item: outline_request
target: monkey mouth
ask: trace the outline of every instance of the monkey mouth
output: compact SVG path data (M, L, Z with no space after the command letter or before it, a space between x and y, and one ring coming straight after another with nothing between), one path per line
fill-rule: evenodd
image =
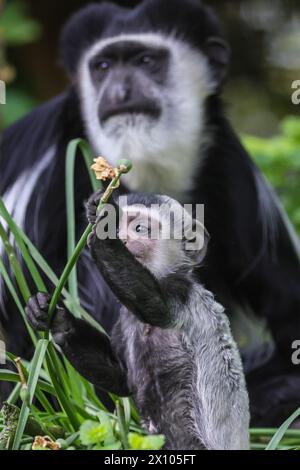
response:
M111 118L127 114L134 115L144 115L149 117L153 119L158 119L161 113L160 108L154 104L149 104L147 105L134 105L118 106L110 108L106 110L100 111L100 121L103 123L107 121Z

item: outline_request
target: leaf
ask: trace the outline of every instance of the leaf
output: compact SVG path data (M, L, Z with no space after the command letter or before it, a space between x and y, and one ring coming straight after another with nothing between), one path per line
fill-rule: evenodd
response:
M29 402L32 403L39 377L40 371L42 366L49 342L46 340L39 340L37 344L35 352L31 363L30 370L28 378ZM12 449L15 450L19 449L21 441L26 425L29 416L30 408L23 402L20 414L17 427Z
M280 427L270 441L266 448L266 450L275 450L278 446L285 433L288 429L294 420L299 416L300 416L300 408L298 408Z
M122 445L120 441L115 441L117 442L108 445L102 446L97 445L93 447L93 450L103 450L101 451L108 450L120 450L122 449Z
M153 435L143 436L136 433L129 433L128 439L129 443L131 449L136 450L160 450L164 444L165 442L165 437L162 435Z
M115 442L116 440L113 434L112 428L110 423L106 423L100 424L94 421L88 420L83 423L80 428L80 439L83 445L88 446L99 445L106 446Z

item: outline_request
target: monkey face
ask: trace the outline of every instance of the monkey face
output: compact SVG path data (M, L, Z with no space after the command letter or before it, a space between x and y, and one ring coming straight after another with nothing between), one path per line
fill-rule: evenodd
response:
M229 59L229 51L215 17L200 1L184 1L184 7L181 0L153 0L140 2L136 8L127 9L108 2L99 2L88 6L73 16L64 29L62 40L62 53L63 61L79 93L81 112L86 134L95 152L104 155L114 167L120 158L130 159L134 165L130 176L126 175L124 181L130 190L169 194L181 200L182 194L194 183L194 173L199 164L200 156L206 154L207 145L211 142L210 114L209 98L213 95L218 95L225 76Z
M204 124L204 116L205 100L215 91L215 83L211 75L208 62L204 54L177 38L164 36L158 33L147 33L113 37L101 40L92 47L82 60L79 69L79 83L84 120L89 137L96 152L104 155L114 166L120 158L129 158L133 163L133 169L129 177L125 176L124 180L130 189L156 192L165 191L174 194L174 188L180 192L181 186L188 187L190 182L186 180L192 177L193 161L196 157ZM181 161L181 165L174 165L174 161Z
M128 205L122 207L122 216L119 225L118 236L123 242L131 253L158 278L163 277L175 271L178 267L187 266L193 267L203 259L206 250L205 243L193 251L189 251L187 247L187 224L190 231L196 223L190 216L186 219L187 214L179 203L169 198L161 197L160 205L152 205L148 207L141 205ZM200 236L205 236L199 233L200 228L195 235L193 232L193 237ZM197 222L203 233L203 226Z
M100 124L105 128L111 120L126 116L129 124L134 122L134 118L138 115L143 115L144 119L157 120L161 113L161 106L158 88L164 86L166 81L169 61L169 51L163 47L148 47L136 41L120 41L109 44L91 59L89 66L94 85L102 89L98 112ZM129 120L128 116L133 118Z

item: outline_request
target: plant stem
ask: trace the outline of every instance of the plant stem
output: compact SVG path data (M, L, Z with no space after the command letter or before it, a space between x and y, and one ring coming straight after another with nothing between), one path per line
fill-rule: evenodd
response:
M27 383L23 372L21 363L21 359L20 357L16 357L14 361L20 378L21 384L23 387L27 387Z
M80 239L77 244L73 253L71 257L68 261L59 280L52 297L49 308L48 329L45 333L45 339L49 339L49 328L51 324L52 317L64 287L70 274L80 255L86 244L88 236L92 232L93 225L89 224L86 228ZM121 176L129 171L128 167L123 164L118 167L117 176L111 181L104 193L99 203L97 211L100 212L104 206L107 202L112 193L119 185L119 180Z

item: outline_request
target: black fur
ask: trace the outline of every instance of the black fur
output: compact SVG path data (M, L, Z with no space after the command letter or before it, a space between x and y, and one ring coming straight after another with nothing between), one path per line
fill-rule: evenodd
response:
M210 37L222 37L219 24L209 8L205 8L196 0L186 0L184 10L179 0L166 1L162 0L146 0L138 7L134 9L125 9L107 2L102 2L101 7L96 3L89 5L83 10L73 15L64 30L61 42L61 51L62 61L73 77L81 57L88 47L100 38L110 37L121 34L156 32L162 31L166 33L175 32L197 48L207 49L206 39Z
M282 364L279 368L264 364L259 380L249 380L250 396L253 400L253 408L263 410L260 422L280 424L287 414L275 405L280 402L268 380L263 394L255 393L269 373L278 378L290 377L294 388L300 388L300 375L291 364L291 342L300 336L300 266L285 226L266 185L227 121L219 94L208 99L206 105L207 129L213 139L200 168L196 171L193 188L187 188L183 199L205 204L205 223L212 239L205 267L199 274L204 284L230 309L238 305L249 306L258 317L265 318L276 342L276 352ZM81 117L76 88L72 85L65 93L42 106L6 130L2 136L0 162L0 194L4 194L23 171L32 168L49 146L56 145L56 151L50 164L38 182L30 201L25 218L25 230L56 272L60 272L66 259L65 178L65 165L64 158L67 142L74 137L86 137ZM169 31L175 28L178 34L196 47L206 51L206 39L211 36L222 37L213 13L196 0L185 1L183 9L181 0L147 0L134 10L128 10L105 3L95 4L74 15L66 27L62 37L62 59L70 74L73 82L76 82L75 70L81 55L96 39L122 32ZM86 251L79 264L80 297L85 305L109 332L115 321L119 307L96 270L90 267L90 256ZM5 293L5 307L0 316L7 340L7 349L25 357L29 352L28 339L12 300ZM89 182L82 159L78 158L76 165L76 191L77 237L86 225L83 215L83 202L91 191ZM283 400L295 407L300 404L283 380L279 379ZM270 396L274 396L275 403L271 413L267 411ZM257 188L257 179L265 190L262 201ZM265 211L265 202L272 209L271 217Z

